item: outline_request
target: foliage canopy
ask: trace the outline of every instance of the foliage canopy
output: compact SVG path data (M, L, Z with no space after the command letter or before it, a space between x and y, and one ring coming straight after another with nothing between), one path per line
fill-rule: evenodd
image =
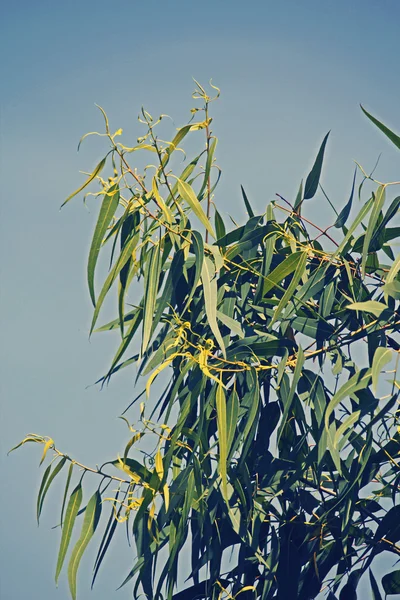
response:
M134 598L189 600L195 598L314 599L323 588L333 600L341 585L340 599L355 597L359 577L369 569L374 600L382 597L370 566L380 552L400 554L400 507L396 503L400 479L399 381L397 377L400 321L400 256L391 249L400 231L393 223L400 206L400 195L386 202L397 181L382 184L357 165L349 198L333 225L322 230L302 214L319 190L327 133L311 170L292 204L280 196L269 204L263 214L256 214L242 187L248 222L229 228L212 200L221 172L214 159L218 139L211 132L210 104L220 93L213 85L214 99L196 82L194 97L203 103L169 143L158 138L156 129L165 116L155 120L143 109L139 120L147 130L133 148L120 143L121 128L112 134L106 113L102 110L110 151L67 202L96 180L101 190L93 194L100 205L89 253L87 276L94 311L90 332L95 330L103 303L110 291L116 291L116 319L96 330L119 333L120 342L108 372L98 381L103 385L122 368L137 365L137 378L146 377L145 387L134 402L139 406L138 424L124 417L131 433L123 455L97 468L86 467L58 449L52 439L30 434L18 446L31 441L44 445L41 464L52 450L54 456L44 473L37 501L38 520L50 486L61 471L66 473L65 492L61 501L61 539L56 571L57 581L65 561L74 527L82 531L69 557L68 576L72 598L76 598L77 572L82 555L95 532L100 542L94 568L93 583L119 525L124 522L138 554L122 585L132 582ZM192 134L206 140L204 149L176 176L182 143ZM97 259L110 248L110 269L99 292L95 291ZM382 586L389 595L400 591L399 570L384 576ZM140 173L128 161L136 154L151 153L152 162ZM366 114L399 149L400 138L363 109ZM83 487L90 488L89 475L98 488L83 507ZM182 588L183 575L191 579L186 589L176 593L177 581ZM348 222L357 194L360 202L353 220ZM181 560L190 548L191 567ZM103 180L104 170L112 167L112 176ZM356 174L361 171L361 181L356 189Z

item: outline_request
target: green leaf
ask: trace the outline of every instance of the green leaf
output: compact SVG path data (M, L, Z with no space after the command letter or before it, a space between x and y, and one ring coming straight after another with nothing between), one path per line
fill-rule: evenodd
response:
M105 193L95 228L89 253L87 269L87 276L90 295L93 305L96 305L94 286L94 274L97 261L103 239L112 218L119 204L120 193L117 185L114 185Z
M321 173L324 154L326 143L330 132L328 132L325 137L322 143L317 156L314 164L306 180L304 191L304 200L311 199L315 194L318 188Z
M400 149L400 137L393 132L389 128L379 121L364 109L362 105L360 105L364 113L392 142L395 146Z
M365 235L363 247L362 252L362 256L361 269L362 277L365 277L365 270L368 257L368 253L371 239L375 231L379 216L382 208L385 201L385 186L380 186L377 191L372 211L370 217Z
M354 232L368 213L372 207L374 202L374 197L371 197L365 204L362 208L357 216L347 231L345 236L339 246L335 251L332 256L331 260L332 260L341 254L346 247Z
M388 284L395 280L396 276L400 269L400 254L399 254L392 265L387 275L386 276L386 284Z
M105 158L101 160L92 173L81 187L80 187L74 192L65 200L61 206L61 208L74 197L78 194L84 189L97 177L104 167L106 163L106 161L107 155Z
M246 208L248 215L250 218L254 217L254 213L251 206L244 189L242 185L241 188L241 190L243 198Z
M291 321L291 325L293 329L297 331L302 333L307 336L317 340L322 340L326 339L332 335L334 331L334 327L329 323L321 319L316 319L304 317L296 317Z
M382 289L384 290L385 295L389 296L397 300L400 300L400 281L395 281L390 282L384 285Z
M216 208L215 209L214 217L215 219L215 227L217 239L223 238L226 234L226 230L224 222L220 214Z
M167 164L172 153L175 151L179 144L185 137L191 129L191 125L186 125L179 129L172 141L165 150L165 154L162 159L162 165L164 168Z
M369 384L371 377L371 369L362 369L350 378L341 387L333 396L326 409L324 421L326 430L329 431L329 420L331 415L339 404L347 397L353 394L357 391L366 388Z
M76 577L80 561L85 550L96 529L100 517L102 504L101 503L101 496L98 490L89 501L86 508L80 536L72 552L68 568L68 577L70 590L73 600L76 600Z
M377 301L367 301L365 302L360 302L352 303L346 306L347 309L356 311L367 312L373 314L378 318L384 310L388 308L387 305Z
M67 459L63 456L57 464L52 472L49 477L44 480L45 484L43 486L43 482L38 494L37 503L37 520L39 524L40 515L42 510L44 500L52 482L57 475L61 470L65 464ZM50 464L46 471L46 473L48 468L50 474L51 465Z
M75 463L71 462L69 467L65 486L62 505L61 509L60 524L62 528L63 524L64 511L67 497L70 483L73 471L74 464Z
M288 302L292 299L294 293L300 281L304 274L306 268L307 260L307 252L302 252L292 279L274 312L273 318L270 322L269 327L271 328L274 323L278 320L283 310L286 306Z
M224 357L226 357L226 351L222 336L217 323L217 281L215 275L215 270L213 262L207 257L203 261L201 276L204 294L205 309L208 321L211 329L217 342L220 347Z
M299 347L296 362L295 370L289 392L285 397L282 397L282 401L284 404L284 408L280 424L278 429L277 438L277 444L279 444L281 437L286 426L288 417L291 409L294 396L297 386L299 380L302 373L302 369L305 361L304 353L300 345Z
M400 592L400 569L392 572L385 575L382 579L382 585L386 594L388 595L399 594Z
M357 168L356 166L354 174L352 187L350 197L346 205L341 211L338 216L334 224L335 228L342 228L345 224L347 220L351 210L354 192L356 178Z
M158 243L150 249L145 274L145 290L143 304L144 308L143 319L142 348L141 347L142 354L146 351L151 335L154 315L156 303L161 266L160 253L160 244Z
M78 513L82 500L82 487L80 482L72 493L70 497L66 511L65 519L62 528L62 533L56 569L55 582L58 583L58 580L69 545L76 517Z
M301 180L299 188L295 201L294 206L294 210L300 212L301 208L301 205L303 201L303 180Z
M135 234L125 246L118 259L108 275L103 285L103 287L98 297L95 308L90 329L90 333L92 333L98 318L101 307L107 294L118 275L125 265L130 259L133 252L137 244L139 236Z
M186 312L189 307L198 285L201 275L203 266L204 258L204 244L203 239L200 233L192 229L192 250L194 254L195 258L195 270L192 287L188 298L183 309L182 314Z
M299 260L304 256L304 252L294 252L281 262L270 274L265 276L263 287L263 297L274 287L286 277L295 271L298 265Z
M227 477L227 467L228 445L228 439L226 405L226 399L223 386L221 384L216 387L216 400L217 422L218 433L219 455L219 461L218 465L222 483L222 494L226 502L228 502Z
M206 229L215 240L216 236L215 233L209 220L203 210L198 199L195 194L192 188L189 184L185 182L178 178L178 190L180 195L186 202L200 221L205 227Z
M372 389L374 393L376 393L379 380L379 376L384 366L390 362L392 358L392 352L390 349L383 347L379 347L375 350L372 366Z
M208 184L209 179L215 151L216 147L218 141L217 138L213 138L208 150L207 155L206 167L205 168L202 186L199 192L199 198L202 199L205 190Z
M95 561L94 570L91 587L92 589L94 584L99 570L108 549L114 535L116 528L118 524L118 519L115 517L119 517L123 506L121 502L117 513L115 513L114 503L111 508L111 512L109 518L101 543ZM117 501L119 496L120 490L118 489L115 496L114 500Z

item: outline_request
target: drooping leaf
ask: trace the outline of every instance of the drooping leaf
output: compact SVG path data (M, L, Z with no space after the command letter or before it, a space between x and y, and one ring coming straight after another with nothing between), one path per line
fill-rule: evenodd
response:
M84 552L96 529L100 517L102 504L99 491L96 492L89 501L86 508L80 536L72 552L68 567L68 578L70 590L73 600L76 600L76 580L79 564Z
M62 457L48 477L46 477L45 485L39 490L37 501L37 520L39 524L39 522L44 500L46 496L51 484L57 475L62 469L65 464L67 459L64 457ZM51 465L47 468L50 469Z
M205 309L209 324L212 331L218 344L219 345L224 357L226 356L225 346L223 340L217 321L217 282L215 276L215 269L211 260L207 256L203 262L201 274L201 279L203 287L204 295Z
M55 580L57 585L58 580L70 542L75 521L77 515L82 501L82 487L80 482L73 491L71 495L67 506L64 523L63 522L61 539L56 568Z
M93 304L95 307L96 302L95 298L94 279L95 270L103 238L119 204L120 193L118 185L114 185L104 194L104 198L100 209L98 219L95 228L89 253L87 269L87 276L90 295Z
M367 262L370 242L375 231L378 220L379 215L385 201L385 186L380 186L377 191L372 211L371 212L366 232L362 252L361 270L363 278L365 275L365 270Z
M383 347L378 347L375 352L372 365L372 388L375 394L376 393L380 374L385 365L387 365L391 360L392 356L392 352L390 349Z
M204 226L211 236L215 239L216 237L215 233L209 220L204 212L202 207L191 186L187 183L179 179L178 180L178 189L181 196L193 211L196 216Z
M228 501L227 478L227 467L228 445L227 415L225 394L223 386L217 384L216 393L216 400L217 422L218 432L219 454L219 471L222 483L222 493L227 503Z

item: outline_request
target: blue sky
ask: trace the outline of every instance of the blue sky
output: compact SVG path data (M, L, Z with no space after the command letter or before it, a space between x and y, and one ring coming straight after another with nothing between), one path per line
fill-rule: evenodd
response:
M35 494L39 485L38 449L26 448L5 459L6 451L29 431L53 436L59 447L90 465L113 457L122 451L128 435L123 423L116 418L133 397L132 374L124 373L104 392L89 386L104 372L115 346L112 338L99 335L88 342L91 308L85 281L85 262L96 210L87 210L78 199L60 212L61 201L83 181L79 171L92 169L105 147L91 138L78 155L75 146L83 133L103 127L95 102L106 108L114 128L123 127L128 144L140 134L135 121L142 104L153 114L168 113L178 126L184 123L191 107L192 76L204 83L211 77L223 92L215 105L213 131L219 138L218 161L224 172L216 199L222 213L243 218L239 187L242 183L255 207L261 211L277 192L293 200L301 178L307 175L325 133L331 130L322 184L339 210L348 198L355 158L368 170L383 152L376 176L383 181L398 179L398 153L361 113L359 102L396 131L400 130L398 58L398 29L400 5L396 0L311 1L270 0L184 2L180 0L136 2L132 0L20 1L2 7L1 126L2 205L1 210L1 369L2 423L1 448L3 494L2 503L1 597L20 600L28 597L63 600L69 598L65 576L56 592L52 578L60 531L51 529L57 522L58 491L50 492L40 530L35 523ZM130 587L114 593L133 560L121 535L120 544L109 557L92 596L88 590L92 555L83 559L79 596L104 600L131 598ZM308 215L326 226L332 222L333 213L321 196L309 202Z

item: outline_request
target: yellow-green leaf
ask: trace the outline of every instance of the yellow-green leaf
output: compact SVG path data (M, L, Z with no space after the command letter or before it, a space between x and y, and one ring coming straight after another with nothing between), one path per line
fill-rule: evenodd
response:
M367 312L373 314L378 317L379 317L383 310L389 308L381 302L375 301L367 301L365 302L358 302L349 304L346 308L352 310Z
M372 388L375 394L376 392L379 380L379 376L384 366L390 362L392 357L392 351L388 348L382 347L378 347L374 354L372 365Z
M100 209L98 218L93 236L89 254L87 269L87 276L90 295L93 305L95 305L94 275L98 257L104 236L112 218L119 204L120 193L117 185L114 185L106 192Z
M142 354L146 351L151 335L158 288L161 267L160 244L157 244L152 247L149 253L149 258L147 262L145 274L145 291L143 304L144 308L143 319L142 350Z
M189 184L185 182L178 178L178 190L181 197L183 198L206 229L215 240L216 236L210 221L207 217L203 210L197 197L192 188Z
M66 199L61 206L61 208L74 197L78 194L90 184L99 174L103 169L106 163L106 158L108 157L104 157L98 164L92 173L84 183L82 186L81 186Z
M203 286L205 307L206 313L210 327L223 353L224 357L226 357L225 347L222 336L217 323L217 281L215 277L215 269L211 260L207 257L203 260L201 278Z
M219 454L219 471L222 483L222 494L226 502L228 501L227 480L227 462L228 450L227 446L228 442L227 428L226 407L226 400L223 386L219 384L216 390L216 399L217 421L218 432Z
M89 501L85 511L80 537L77 542L72 552L68 568L68 577L70 590L73 600L76 600L76 577L80 561L85 550L96 529L100 517L102 504L101 503L101 497L99 491L96 491L95 493Z
M79 483L72 493L68 503L64 522L62 528L62 533L56 569L55 582L58 583L58 580L69 545L75 521L78 512L82 501L82 490L81 483Z

